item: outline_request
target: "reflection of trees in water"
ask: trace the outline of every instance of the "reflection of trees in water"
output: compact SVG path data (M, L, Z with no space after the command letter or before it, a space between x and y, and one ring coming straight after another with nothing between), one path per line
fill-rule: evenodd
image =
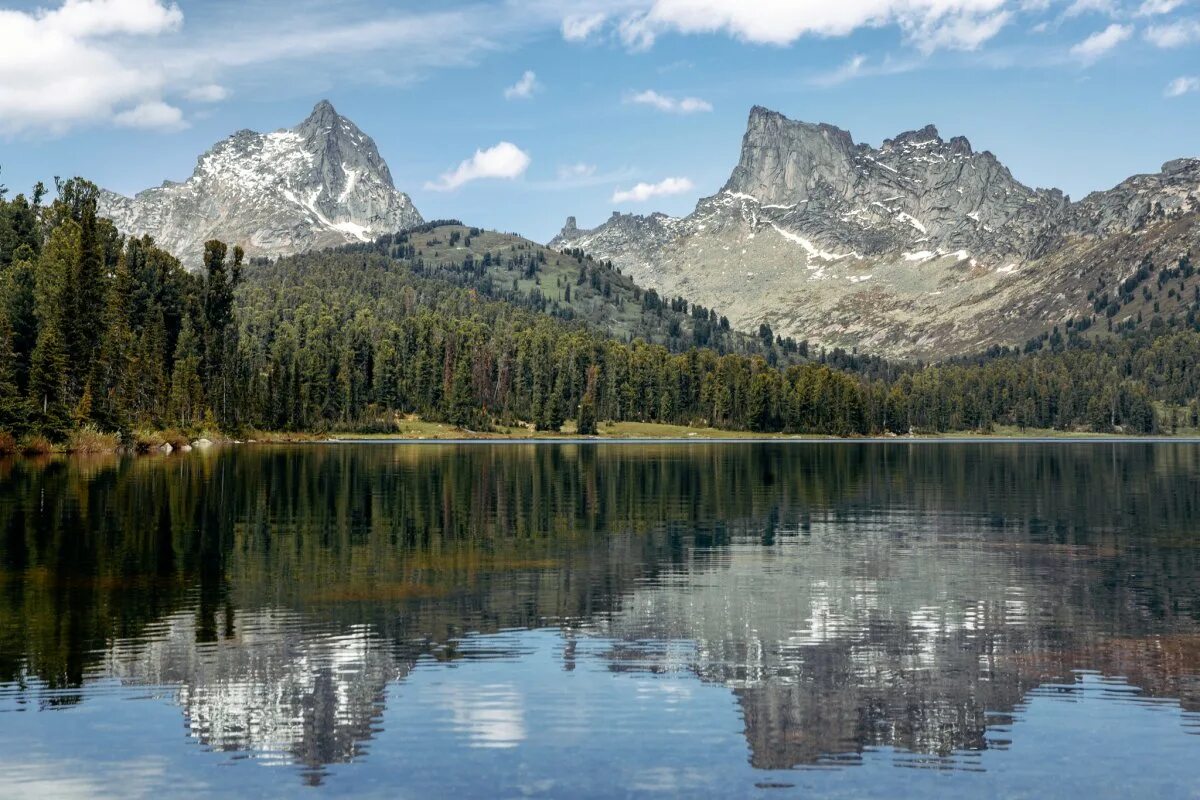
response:
M1080 665L1125 675L1148 691L1200 708L1198 638L1197 449L1180 445L829 445L384 447L249 448L170 459L0 463L0 679L44 682L46 703L72 701L86 676L107 674L135 684L177 686L193 734L211 747L250 750L303 764L316 780L322 765L350 760L379 723L386 684L407 674L417 658L459 659L455 641L468 632L559 624L614 637L613 669L686 669L733 689L743 708L754 764L786 767L883 744L930 754L982 748L989 711L1010 711L1038 683L1064 680ZM663 641L693 641L695 649L652 645Z

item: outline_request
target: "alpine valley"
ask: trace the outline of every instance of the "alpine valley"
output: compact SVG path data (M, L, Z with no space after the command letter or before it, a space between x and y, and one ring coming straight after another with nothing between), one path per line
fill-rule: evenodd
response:
M1032 189L1017 181L991 152L976 152L964 137L944 140L933 126L901 134L876 148L855 142L849 132L829 125L797 122L759 106L751 111L739 162L721 192L702 200L689 217L615 215L596 229L582 230L571 217L551 247L579 249L616 265L639 284L722 308L736 328L749 329L765 323L777 334L891 357L936 358L980 352L994 345L1019 345L1054 328L1103 323L1131 328L1176 311L1185 314L1192 291L1189 255L1200 241L1200 159L1179 159L1165 164L1159 173L1134 177L1075 203L1058 190ZM1158 269L1158 277L1178 270L1184 284L1147 280Z

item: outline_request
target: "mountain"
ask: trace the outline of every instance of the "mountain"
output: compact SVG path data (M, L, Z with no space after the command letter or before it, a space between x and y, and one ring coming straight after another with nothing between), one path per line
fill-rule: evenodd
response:
M1034 189L1019 183L991 152L976 152L966 138L943 139L933 125L886 140L879 148L855 142L848 132L830 125L794 121L757 106L751 112L739 162L725 186L686 217L616 215L596 229L581 230L572 217L550 247L582 250L616 265L642 285L704 303L718 303L736 328L748 329L766 322L777 332L831 346L854 347L889 356L942 357L1019 343L1057 325L1087 325L1107 319L1133 325L1143 299L1164 314L1159 298L1141 299L1134 292L1153 272L1188 273L1179 294L1162 295L1168 309L1185 311L1181 296L1194 290L1187 254L1200 243L1200 158L1171 161L1158 174L1135 176L1111 190L1094 193L1075 204L1059 190Z
M372 317L383 320L420 297L420 305L431 306L439 294L472 297L471 303L492 300L582 327L626 343L637 339L678 352L704 346L722 354L759 355L781 366L806 360L794 342L768 340L730 328L718 310L645 291L615 268L578 252L562 253L514 234L485 230L448 220L435 221L366 243L356 243L325 252L297 255L246 271L242 297L251 307L303 305L313 295L344 310L360 306L371 309Z
M201 156L191 177L182 183L166 182L160 187L146 190L131 198L105 191L101 196L101 214L112 219L123 233L148 235L190 267L199 266L204 242L215 237L241 246L252 256L281 256L358 241L418 225L423 221L408 195L396 190L389 170L372 139L349 120L339 115L328 101L320 101L308 118L294 128L264 134L242 129Z

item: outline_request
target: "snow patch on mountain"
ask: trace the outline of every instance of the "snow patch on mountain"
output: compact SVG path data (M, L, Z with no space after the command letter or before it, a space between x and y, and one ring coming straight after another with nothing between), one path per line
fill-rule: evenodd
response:
M214 238L244 247L250 256L281 256L370 239L417 225L423 221L408 195L395 189L391 174L372 140L348 119L339 116L331 104L322 100L307 119L294 128L263 134L243 129L202 154L191 177L183 183L168 182L130 197L102 191L101 209L126 235L149 235L192 269L200 265L204 242Z

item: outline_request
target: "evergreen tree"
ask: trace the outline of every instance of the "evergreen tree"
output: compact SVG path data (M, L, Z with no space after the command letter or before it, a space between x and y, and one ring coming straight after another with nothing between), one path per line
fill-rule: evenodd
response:
M206 415L203 386L200 375L201 359L199 342L189 318L185 318L176 349L171 384L171 414L174 420L185 426L197 425Z

